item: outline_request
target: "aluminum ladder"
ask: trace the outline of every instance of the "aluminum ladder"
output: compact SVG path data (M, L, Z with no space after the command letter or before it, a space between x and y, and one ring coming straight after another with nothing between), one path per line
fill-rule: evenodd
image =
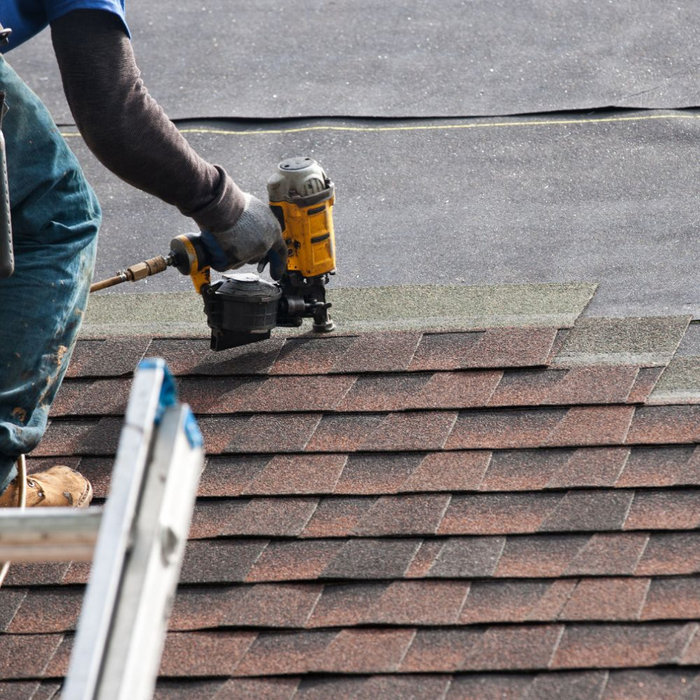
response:
M136 370L119 440L109 495L104 506L80 510L61 508L0 511L0 562L93 561L82 605L68 671L61 696L63 700L147 699L153 696L171 608L177 586L204 457L201 434L188 405L177 403L174 382L162 358L144 359Z

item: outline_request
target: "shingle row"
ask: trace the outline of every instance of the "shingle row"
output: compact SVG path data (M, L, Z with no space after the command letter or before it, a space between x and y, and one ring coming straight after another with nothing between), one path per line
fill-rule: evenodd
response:
M452 411L421 411L348 414L282 413L202 417L199 422L209 454L239 453L338 452L374 451L391 452L432 450L493 449L695 443L700 441L700 405L666 406L634 406L612 405L522 409L495 409ZM97 455L114 454L122 422L117 418L102 418L98 420L53 421L35 455Z
M384 495L404 493L517 492L528 490L570 489L607 487L626 488L692 487L700 485L700 445L558 448L492 451L476 450L441 452L333 454L223 455L210 457L200 480L200 496L215 497L301 495ZM89 476L97 498L106 498L113 462L111 457L61 457L62 462ZM54 465L57 459L32 457L29 461L31 469L40 471Z
M669 666L693 666L700 663L700 637L697 623L587 623L532 624L455 628L358 628L288 632L264 631L198 631L167 634L160 673L161 677L254 677L313 673L370 674L393 673L449 673L461 671L524 671ZM6 635L0 637L0 672L4 679L56 678L66 673L73 637L58 634Z
M308 496L223 499L201 502L196 511L190 537L196 539L224 536L242 537L255 536L313 538L398 536L411 535L462 535L521 534L552 532L657 530L691 530L700 526L700 489L659 490L599 489L562 492L535 492L457 495L443 494L411 494L374 497L353 496L315 497Z
M212 628L225 626L246 627L295 628L349 627L370 625L409 626L456 626L498 623L574 621L615 621L692 620L700 617L700 591L695 577L648 578L614 577L488 581L443 580L393 581L331 584L313 583L266 583L212 589L183 588L178 596L171 620L171 630Z
M660 368L640 368L632 366L598 366L561 369L485 370L396 373L313 375L304 376L188 377L179 379L179 397L201 415L246 412L302 412L317 411L364 412L400 411L423 409L460 409L472 407L491 407L626 403L645 403L661 373ZM131 383L129 378L93 380L67 380L52 409L52 416L120 415L124 412Z
M550 360L557 328L498 328L462 333L383 332L351 336L336 334L326 337L274 338L252 346L246 346L219 353L211 353L205 340L169 339L135 342L129 339L81 340L77 345L68 376L117 376L131 372L143 356L166 357L171 371L178 375L309 374L398 371L445 370L465 368L543 366Z
M263 538L223 538L189 541L185 554L181 582L215 584L284 581L362 581L383 579L510 578L548 578L588 576L668 576L700 573L700 530L684 532L634 532L616 533L433 537L282 540ZM17 564L11 567L6 586L81 584L88 582L89 566L82 562L47 564Z
M654 532L480 536L425 538L379 538L284 540L261 538L224 538L191 541L187 547L181 580L185 583L239 583L246 582L410 579L481 578L546 578L592 576L662 576L700 573L700 530L683 532ZM83 563L57 563L41 565L14 565L8 575L7 586L17 586L86 583L90 567Z
M184 584L214 584L286 581L355 581L397 579L549 578L591 576L668 576L700 573L700 530L683 532L654 532L481 536L283 540L264 538L222 538L190 541L187 546L181 579ZM89 566L83 562L47 564L18 564L11 567L6 583L10 586L81 584L88 582Z
M70 377L128 375L143 356L166 357L170 367L177 375L314 374L365 372L439 370L543 366L555 361L558 366L572 366L598 364L617 365L632 364L647 367L662 367L668 364L687 328L690 317L681 317L618 319L583 318L578 320L573 329L561 331L553 327L506 327L464 332L437 332L403 331L309 337L276 337L258 344L216 353L210 351L206 339L184 339L114 338L79 341L68 373Z
M380 495L397 493L482 491L497 492L592 487L634 488L700 485L700 445L683 445L672 447L551 448L531 450L423 452L399 454L345 454L233 455L210 457L202 477L199 493L204 496L336 494L353 495ZM79 467L94 475L102 465L86 457Z
M274 414L200 419L200 424L211 453L242 452L311 452L398 451L476 449L496 449L573 446L694 443L700 439L700 406L639 407L613 406L589 407L447 411L416 411L400 413L326 414Z
M380 675L296 676L262 677L256 678L162 679L156 689L155 700L184 697L196 700L219 698L253 698L261 700L314 700L331 697L350 697L356 700L372 700L376 698L392 698L398 700L421 698L438 698L442 700L483 700L487 698L511 698L521 700L533 698L594 698L598 700L695 700L700 694L700 675L697 670L688 668L668 668L662 669L567 671L551 671L535 673L492 673ZM10 698L53 697L60 685L53 681L16 681L0 683L0 696Z
M629 666L694 665L700 661L700 646L696 623L658 623L654 624L573 624L490 626L484 628L440 629L345 629L338 631L297 632L293 635L273 632L239 632L232 634L213 632L171 633L166 641L165 662L161 670L163 676L218 675L216 669L232 676L261 676L285 673L445 673L459 671L570 669L603 667L618 668ZM199 658L200 664L193 663L192 658Z
M355 580L421 578L552 578L563 576L609 576L624 575L645 576L690 574L700 572L700 531L675 533L613 533L487 536L432 538L374 538L306 540L230 539L223 538L189 542L181 580L188 583L204 583L315 580Z
M644 669L632 671L573 671L534 673L507 673L411 675L328 676L261 678L244 678L208 681L190 681L166 680L161 683L156 698L174 697L170 694L180 692L184 696L196 698L247 697L269 700L307 700L332 697L350 697L357 700L372 700L376 698L392 698L398 700L413 700L417 698L434 698L442 700L465 700L504 699L523 700L535 698L618 700L694 700L700 693L700 676L696 669Z
M457 626L502 623L534 622L691 620L700 618L700 589L694 576L652 578L611 577L490 581L484 580L408 580L333 584L315 583L267 583L204 587L183 587L179 591L170 620L170 630L179 631L227 627L296 629L335 628L376 625L397 626ZM27 634L63 632L75 629L82 599L82 587L64 587L51 589L17 588L0 591L0 605L3 617L0 621L0 632Z

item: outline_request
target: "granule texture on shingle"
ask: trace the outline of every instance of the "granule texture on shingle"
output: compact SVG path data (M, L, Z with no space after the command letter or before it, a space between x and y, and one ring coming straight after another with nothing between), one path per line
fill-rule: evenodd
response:
M289 336L215 353L204 339L81 341L78 359L55 406L45 440L29 458L30 473L62 461L93 479L97 505L107 497L130 379L126 364L142 353L161 354L170 365L203 433L206 455L155 697L313 698L317 697L566 698L696 698L700 686L700 404L662 380L688 319L580 320L572 329L535 327ZM53 693L66 671L90 564L14 564L0 595L0 693ZM94 356L102 347L111 363ZM8 660L17 653L24 659L18 666Z

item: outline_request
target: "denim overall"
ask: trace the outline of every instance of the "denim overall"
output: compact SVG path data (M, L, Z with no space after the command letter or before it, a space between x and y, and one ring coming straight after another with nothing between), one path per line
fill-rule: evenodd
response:
M40 441L46 429L49 410L67 368L85 309L92 276L101 213L95 194L86 181L77 160L63 139L44 105L0 55L0 87L8 107L2 126L6 145L15 267L14 275L0 280L0 494L16 474L15 462L19 454L30 452Z

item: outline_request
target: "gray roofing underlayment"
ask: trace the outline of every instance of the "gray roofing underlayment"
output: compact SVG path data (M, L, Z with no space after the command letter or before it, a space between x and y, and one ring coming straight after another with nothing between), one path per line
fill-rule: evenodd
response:
M288 5L268 1L246 4L217 0L205 3L134 3L127 8L136 53L147 86L204 156L226 167L243 188L265 198L265 185L280 159L299 154L316 157L336 184L337 287L591 282L600 284L586 315L613 316L679 313L700 317L696 278L700 130L698 60L700 5L693 0L673 2L459 2L322 2ZM47 33L8 55L11 62L45 100L82 161L106 211L95 276L102 279L139 260L167 252L169 238L192 228L176 211L118 181L90 156L71 122ZM116 288L115 293L189 291L189 281L172 271L144 283Z
M306 154L320 161L336 185L335 221L338 271L329 291L338 332L324 338L277 329L271 341L220 354L207 352L205 316L189 279L173 271L92 295L77 352L38 457L61 457L94 472L99 500L104 496L123 401L134 364L147 351L168 360L205 429L208 453L184 589L172 623L161 697L232 697L332 697L419 697L502 697L541 698L696 697L699 685L697 528L700 373L698 186L700 179L700 4L695 0L437 0L327 0L304 3L152 0L126 5L136 53L146 84L201 155L226 167L243 188L265 198L265 183L283 157ZM192 227L173 209L117 180L89 154L65 105L47 33L7 57L47 103L97 191L104 213L95 279L167 250L170 238ZM44 581L17 567L6 596L34 600L61 587L65 618L51 628L42 618L7 618L6 645L38 632L53 650L4 687L56 692L77 611L82 572ZM391 554L351 556L353 547L415 547L396 512L419 521L440 498L454 498L444 532L436 526L404 573L383 573ZM257 551L264 535L271 543L253 569L277 552L284 586L233 569L218 547ZM498 574L478 545L496 540L525 549L528 568ZM283 507L311 508L316 497L320 529L295 535L277 516ZM441 425L452 437L398 486L392 465L431 448ZM562 526L555 532L530 532L541 508L562 496ZM321 601L305 623L286 622L288 592ZM490 478L471 483L464 458L493 450ZM367 506L387 531L337 529ZM588 569L545 569L574 551L594 557ZM319 551L343 546L345 570L322 570ZM314 419L314 438L276 455L280 431L289 443ZM556 588L568 601L561 616L537 613ZM574 480L547 482L547 461L572 455L559 472ZM441 587L401 580L425 577L432 556ZM442 592L452 590L466 612L453 614ZM232 606L200 605L209 595ZM467 571L467 552L483 567ZM539 634L560 636L538 647ZM605 509L615 500L619 523ZM221 581L205 568L221 566ZM346 452L342 478L334 472ZM449 524L463 528L450 540Z
M697 79L699 5L693 0L558 0L477 0L403 1L345 0L287 3L271 0L248 3L214 0L173 4L160 1L126 3L138 60L150 89L172 118L235 117L274 119L299 116L418 117L492 116L614 107L683 108L700 105L700 86ZM50 51L38 51L35 44L19 50L25 63L46 76L52 71ZM53 79L47 100L60 123L71 121L60 95L60 82Z

